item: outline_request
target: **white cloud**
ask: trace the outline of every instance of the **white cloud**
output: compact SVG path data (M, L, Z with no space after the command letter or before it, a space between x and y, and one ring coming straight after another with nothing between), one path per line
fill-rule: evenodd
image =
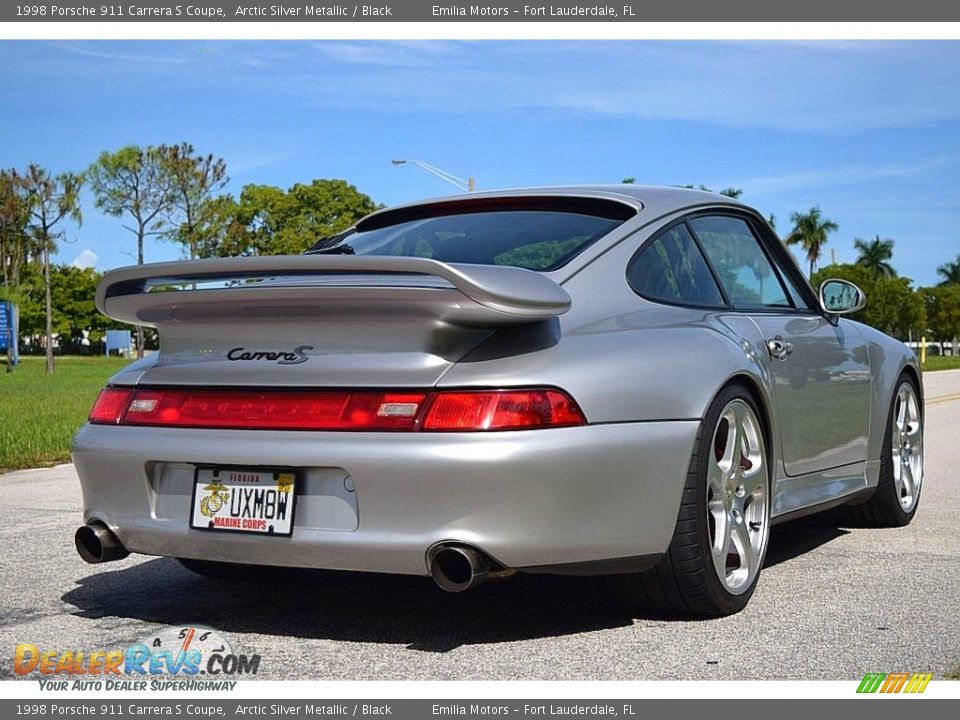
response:
M917 128L960 119L960 94L954 92L960 43L700 42L531 42L506 43L416 42L322 42L311 46L328 62L338 63L337 73L305 64L303 73L290 79L298 93L311 86L317 88L316 102L333 107L398 107L409 110L436 109L464 113L544 109L631 118L701 122L733 128L758 128L838 136L892 128Z
M942 156L926 162L898 165L845 166L803 171L779 175L765 176L741 179L726 184L742 188L751 196L789 192L809 188L831 187L851 183L861 183L872 180L914 176L929 173L949 163L949 158Z
M171 64L177 65L189 62L189 58L152 55L144 53L126 53L114 52L91 49L87 47L74 45L66 43L59 43L60 47L72 53L89 57L126 63Z
M387 41L375 43L334 42L315 43L313 47L324 55L333 60L346 63L366 65L381 65L395 67L420 67L429 66L440 60L449 61L450 57L459 53L459 44L442 41Z
M98 260L98 254L88 248L81 251L71 264L74 267L82 269L94 268Z
M254 154L245 155L241 153L231 156L237 158L230 163L229 168L232 175L239 175L253 170L257 170L277 164L294 156L296 153L292 151L280 151L272 153Z

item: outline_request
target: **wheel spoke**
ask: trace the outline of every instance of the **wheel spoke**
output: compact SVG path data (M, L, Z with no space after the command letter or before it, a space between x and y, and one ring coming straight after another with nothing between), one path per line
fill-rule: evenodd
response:
M729 514L724 507L721 501L719 506L714 514L715 524L715 532L711 544L712 550L715 555L722 553L729 531Z
M754 501L760 500L765 493L766 478L766 474L762 467L753 471L742 475L741 483L744 489L744 497L754 496Z
M907 411L905 417L905 424L904 431L913 446L918 446L921 436L921 425L920 416L917 399L914 393L910 390L907 405Z
M714 499L718 498L722 492L723 481L727 473L715 459L712 454L708 466L708 488L713 494Z
M914 494L914 481L912 467L909 462L902 465L901 481L902 489L901 497L912 498Z
M721 579L725 581L727 574L726 566L727 562L727 557L730 551L732 538L731 533L731 527L732 523L728 512L724 512L722 522L718 519L716 526L715 542L712 551L713 560L716 571Z
M732 470L734 474L741 469L742 462L744 455L744 444L746 441L746 436L744 430L744 411L743 407L735 404L733 413L734 417L733 427L735 428L732 461Z
M726 437L721 457L717 461L724 478L729 477L735 468L736 456L736 449L738 442L738 430L735 413L731 412L726 412L721 417L721 423L726 422ZM720 426L718 425L717 431L719 432Z
M757 558L752 545L750 537L750 532L742 520L741 521L732 523L732 531L731 536L741 560L741 568L745 568L748 573L747 579L751 579L757 568Z
M907 401L906 391L903 388L898 395L898 405L895 422L897 430L902 433L905 429L906 425L907 407L908 402Z

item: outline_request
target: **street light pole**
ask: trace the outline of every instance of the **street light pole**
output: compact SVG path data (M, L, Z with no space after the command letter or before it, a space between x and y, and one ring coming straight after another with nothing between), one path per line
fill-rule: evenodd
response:
M475 190L475 181L473 177L470 177L465 180L439 168L423 161L414 159L394 159L390 162L395 165L413 164L465 192L471 192Z

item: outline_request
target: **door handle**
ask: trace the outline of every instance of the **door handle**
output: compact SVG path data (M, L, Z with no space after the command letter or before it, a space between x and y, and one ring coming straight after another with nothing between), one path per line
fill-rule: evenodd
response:
M778 335L767 341L768 350L772 358L782 360L786 360L793 352L793 344L786 341Z

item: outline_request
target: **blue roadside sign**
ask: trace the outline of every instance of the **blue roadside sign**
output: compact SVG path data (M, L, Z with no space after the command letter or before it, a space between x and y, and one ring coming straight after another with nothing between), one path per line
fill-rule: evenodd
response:
M131 332L128 330L107 330L104 338L105 346L105 354L109 355L111 350L119 350L120 354L126 357L130 357L131 349Z
M18 362L19 358L17 336L16 319L17 321L15 305L6 301L0 301L0 352L6 353L11 352L14 365ZM11 334L11 328L14 330Z

